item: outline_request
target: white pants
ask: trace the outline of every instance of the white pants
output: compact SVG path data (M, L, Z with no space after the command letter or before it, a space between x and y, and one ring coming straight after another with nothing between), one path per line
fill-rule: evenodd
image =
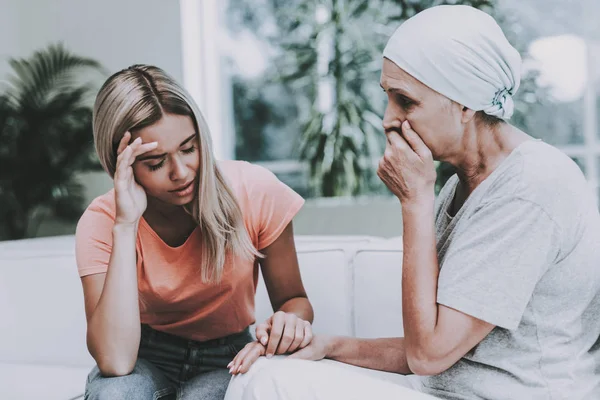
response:
M360 368L329 360L323 360L318 362L290 359L286 361L285 356L276 356L269 360L263 357L259 358L248 373L232 377L224 400L332 400L336 399L351 400L377 399L418 400L431 400L435 398L420 392L420 384L417 377L411 377Z

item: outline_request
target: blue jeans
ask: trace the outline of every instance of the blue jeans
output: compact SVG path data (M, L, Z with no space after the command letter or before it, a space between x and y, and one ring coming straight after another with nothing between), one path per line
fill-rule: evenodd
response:
M226 367L240 350L248 343L254 340L248 329L233 335L204 342L199 342L157 331L146 325L142 325L141 341L135 368L131 374L118 377L103 377L96 365L88 375L84 400L189 400L223 400L231 375Z

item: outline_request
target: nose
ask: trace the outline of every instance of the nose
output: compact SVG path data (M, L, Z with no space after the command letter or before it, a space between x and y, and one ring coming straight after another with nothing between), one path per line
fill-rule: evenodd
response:
M170 179L174 181L186 179L185 178L187 175L186 166L183 159L179 156L175 156L172 160L172 167L170 175Z
M405 118L404 117L401 112L398 112L397 108L388 102L385 111L384 116L382 122L383 129L387 132L390 130L401 130L401 126Z

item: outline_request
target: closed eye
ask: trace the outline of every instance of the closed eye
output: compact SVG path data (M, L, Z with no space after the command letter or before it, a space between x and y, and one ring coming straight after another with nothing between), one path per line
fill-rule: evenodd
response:
M194 152L196 148L195 146L191 146L191 147L186 149L182 149L181 151L186 154L189 154Z
M165 160L166 159L162 159L159 163L152 165L148 165L148 166L151 171L155 171L159 169L163 166L164 166Z
M148 166L151 171L155 171L163 167L165 163L165 159L163 158L159 163L151 165L148 165ZM196 149L196 146L191 146L190 148L180 150L185 154L189 154L193 153Z
M386 89L383 84L380 83L380 87L385 93L394 97L394 101L403 108L407 109L414 106L418 106L420 103L419 101L411 99L408 95L407 91L405 89L398 87L389 87Z
M395 97L396 101L399 105L405 109L407 109L416 104L415 102L408 98L403 95L397 94Z

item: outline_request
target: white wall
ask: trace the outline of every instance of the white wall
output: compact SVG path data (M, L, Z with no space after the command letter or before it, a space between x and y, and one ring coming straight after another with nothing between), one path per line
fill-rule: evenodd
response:
M0 0L0 76L4 77L8 69L6 62L7 57L26 56L52 42L62 41L69 49L78 54L96 59L102 63L111 73L135 63L143 63L154 64L164 69L180 82L182 78L182 58L179 1L173 0Z
M3 80L6 74L8 67L6 60L12 55L16 53L18 49L18 1L14 0L0 0L0 82Z

